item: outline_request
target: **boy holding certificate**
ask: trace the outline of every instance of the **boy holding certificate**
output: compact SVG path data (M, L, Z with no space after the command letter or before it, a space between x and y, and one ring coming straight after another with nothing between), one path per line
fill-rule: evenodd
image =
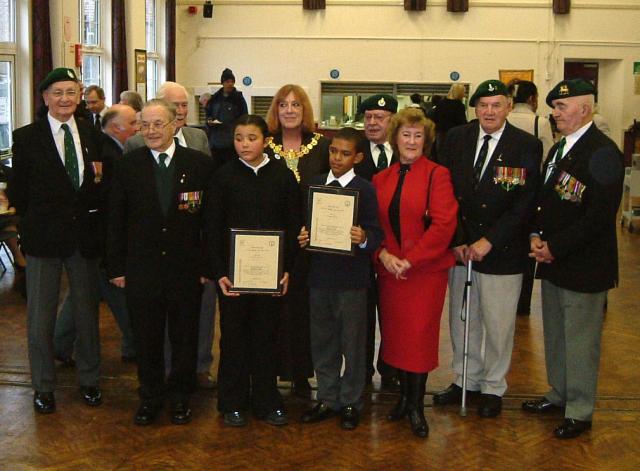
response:
M343 128L335 135L329 148L331 172L315 177L313 184L358 191L355 223L346 234L352 245L352 254L344 254L318 251L312 252L311 263L308 281L310 288L311 346L314 367L318 384L318 404L301 416L304 423L318 422L339 414L341 418L341 428L348 430L355 429L359 422L359 412L362 408L361 396L365 385L366 368L365 364L367 289L369 285L371 265L370 256L378 247L383 237L377 218L377 202L374 188L369 182L354 174L353 166L363 159L360 134L354 128ZM303 226L297 239L301 247L314 246L307 229ZM345 360L344 375L340 376L343 356ZM319 231L313 225L321 223L312 222L311 231Z
M301 220L299 189L293 173L286 167L268 157L264 152L267 125L260 116L244 115L236 122L234 130L234 144L238 157L224 165L215 175L211 186L208 218L213 271L222 293L220 300L221 353L218 380L218 409L223 415L225 424L231 426L243 426L247 424L247 411L251 408L254 415L272 425L285 425L288 421L277 386L277 333L280 299L271 294L250 294L246 291L264 292L277 285L281 286L280 295L287 294L288 274L297 250L296 236ZM259 259L267 259L269 255L259 241L260 236L281 232L283 236L282 251L275 254L278 259L282 259L282 277L275 269L275 279L268 276L279 263L259 265ZM249 271L245 265L239 267L239 259L252 264ZM266 245L277 249L279 244L273 241ZM247 277L254 287L246 289Z

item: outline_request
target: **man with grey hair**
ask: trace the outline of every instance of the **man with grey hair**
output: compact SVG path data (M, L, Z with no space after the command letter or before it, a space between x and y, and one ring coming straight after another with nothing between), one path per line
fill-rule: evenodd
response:
M125 291L138 353L138 372L141 402L134 420L137 425L148 425L154 421L163 404L165 392L169 393L172 406L172 423L184 424L192 420L188 397L195 387L199 309L204 280L214 278L207 273L210 269L203 239L202 201L214 168L212 160L206 155L175 143L176 117L175 105L162 100L154 99L147 102L142 111L141 130L145 145L129 153L115 165L109 204L109 218L107 240L107 266L111 282ZM172 351L167 385L165 385L164 348L166 326Z
M215 382L209 373L213 362L212 350L214 334L217 293L215 281L205 283L201 307L198 346L198 386L204 389L211 389L215 387ZM175 82L168 81L161 85L157 93L158 99L163 99L175 105L176 111L176 131L174 139L178 145L199 151L211 156L208 139L204 131L186 126L186 121L188 110L188 93L183 86ZM143 135L136 135L127 141L124 150L125 154L144 145ZM166 356L167 360L171 354L170 348L167 348Z
M551 388L542 399L523 402L523 410L539 414L563 409L565 419L554 431L555 437L565 439L577 437L590 428L595 403L604 307L607 291L618 284L618 268L616 230L616 216L621 197L624 172L622 155L614 142L599 131L593 120L595 87L581 78L559 82L547 96L547 104L553 108L553 115L563 139L550 150L543 170L544 182L539 195L533 233L530 237L530 254L538 263L538 277L542 279L542 308L547 376Z

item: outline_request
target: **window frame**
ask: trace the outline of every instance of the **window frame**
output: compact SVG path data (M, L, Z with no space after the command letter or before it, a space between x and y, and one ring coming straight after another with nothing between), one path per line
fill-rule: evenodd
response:
M85 39L84 5L86 0L78 0L78 7L79 35L82 55L81 76L82 81L85 86L96 85L105 89L105 68L107 52L104 47L104 41L103 37L107 28L105 28L103 23L106 17L104 10L106 2L102 0L93 0L96 4L96 26L97 32L95 44L86 44ZM98 57L99 63L98 82L87 82L85 76L85 67L84 62L86 56Z

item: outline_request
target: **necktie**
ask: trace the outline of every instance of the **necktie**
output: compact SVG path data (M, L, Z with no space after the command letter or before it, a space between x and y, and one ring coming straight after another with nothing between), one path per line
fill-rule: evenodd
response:
M73 186L76 190L79 189L80 184L79 175L79 170L76 150L73 138L69 127L67 123L60 125L64 132L64 154L65 168Z
M390 224L393 232L399 245L401 245L401 236L400 213L400 204L402 189L406 174L410 169L410 165L406 164L401 164L399 172L400 175L391 201L389 206L388 213Z
M176 137L173 138L176 146L180 146L181 145L179 139Z
M563 150L566 143L565 136L560 141L553 159L548 166L546 173L545 180L545 184L549 180L554 173L557 166L563 156Z
M488 152L488 145L491 135L484 135L484 140L473 169L474 181L474 188L477 188L481 178L482 174L482 170L484 166Z
M164 153L160 153L159 156L159 166L162 171L166 171L167 170L167 166L165 162L168 157L168 154Z
M378 156L377 169L379 170L383 170L387 168L388 166L388 158L386 154L384 145L382 144L378 144L377 146L380 151L379 158Z
M342 188L342 186L338 180L334 180L327 185L329 186L335 187L339 188Z
M101 121L100 116L100 114L95 114L94 117L94 125L97 130L102 131Z

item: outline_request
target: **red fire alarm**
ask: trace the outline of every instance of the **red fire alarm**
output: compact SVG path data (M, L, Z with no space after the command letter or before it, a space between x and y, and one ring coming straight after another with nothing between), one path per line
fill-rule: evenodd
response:
M189 15L196 15L198 10L197 6L188 6L188 10L187 10Z

